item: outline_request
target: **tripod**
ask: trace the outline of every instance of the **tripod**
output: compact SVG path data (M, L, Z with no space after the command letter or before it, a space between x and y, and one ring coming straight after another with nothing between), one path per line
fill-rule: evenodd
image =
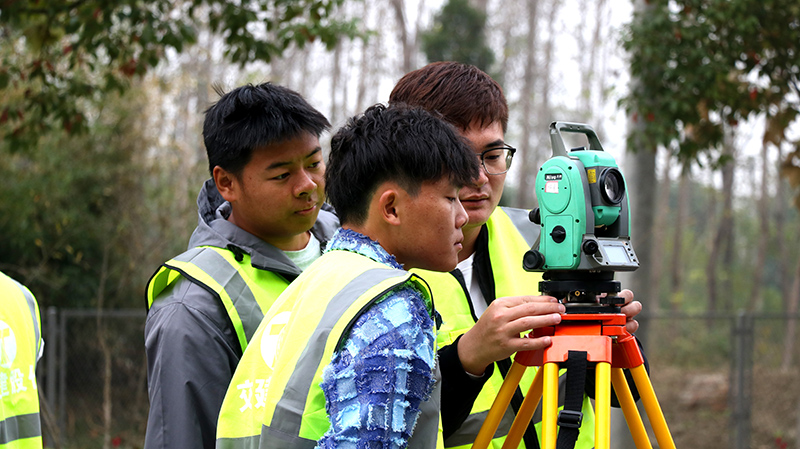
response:
M626 316L621 313L568 313L563 315L559 325L533 330L534 337L551 335L552 345L542 350L528 351L518 353L473 445L472 449L485 449L489 444L527 367L532 365L540 367L508 433L503 448L517 448L541 398L542 402L542 449L554 449L556 445L558 414L558 378L559 364L566 361L570 351L586 351L588 362L596 362L595 423L595 449L608 449L610 444L610 389L612 384L618 398L633 439L638 449L653 448L622 370L629 367L655 434L659 447L676 449L644 365L644 360L635 339L625 328Z

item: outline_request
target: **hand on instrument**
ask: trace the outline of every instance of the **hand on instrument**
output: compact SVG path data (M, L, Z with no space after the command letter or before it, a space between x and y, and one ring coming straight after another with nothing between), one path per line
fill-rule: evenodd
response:
M620 292L618 296L623 297L625 301L620 311L626 315L626 330L630 333L634 333L639 327L639 322L633 318L642 312L642 304L638 301L633 301L634 295L630 289L625 289Z
M523 334L532 329L556 325L561 321L561 313L565 313L565 307L552 296L515 296L498 298L492 302L474 326L462 336L458 342L458 354L464 370L474 375L481 375L491 363L507 358L519 351L543 349L551 344L550 336L527 338Z

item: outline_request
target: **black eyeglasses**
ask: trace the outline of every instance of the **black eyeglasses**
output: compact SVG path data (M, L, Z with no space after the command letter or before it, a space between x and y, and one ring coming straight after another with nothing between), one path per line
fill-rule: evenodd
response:
M516 149L508 145L504 145L502 146L488 149L480 153L479 157L482 165L486 173L490 175L497 175L505 173L510 169Z

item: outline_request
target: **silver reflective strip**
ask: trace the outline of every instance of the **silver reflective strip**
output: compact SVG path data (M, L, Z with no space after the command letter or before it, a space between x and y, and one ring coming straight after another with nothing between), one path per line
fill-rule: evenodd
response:
M270 427L262 426L262 432L260 436L260 444L257 449L313 449L317 446L317 441L302 438L296 435L290 435Z
M259 441L259 436L246 436L248 437L232 438L217 438L215 446L216 449L258 449Z
M11 416L0 422L0 445L4 445L17 440L36 437L41 437L41 430L40 417L38 413L32 413L23 415Z
M408 449L426 449L435 448L439 434L438 430L439 426L442 377L440 367L437 360L433 373L435 383L430 396L428 400L420 403L420 412L417 418L416 424L412 434L408 442Z
M247 341L251 339L258 327L263 317L263 313L251 289L238 271L237 267L233 265L214 249L206 248L196 248L177 256L174 260L193 264L212 278L221 285L231 300L241 320Z
M278 438L299 435L305 403L315 375L324 355L325 345L331 331L354 302L377 284L394 277L402 276L407 273L397 269L375 268L364 272L351 281L329 301L320 321L309 338L288 381L283 394L276 406L272 421L271 429L262 429L262 434ZM273 447L270 438L262 438L262 447ZM287 447L285 442L274 447Z
M35 298L31 292L27 288L15 281L14 281L19 287L26 299L32 318L35 335L35 339L37 347L37 352L40 345L40 333L39 320L37 320L37 316L38 306L36 302Z
M520 209L508 208L501 208L509 217L511 221L530 247L536 242L539 237L540 231L540 227L531 222L529 216L529 211Z

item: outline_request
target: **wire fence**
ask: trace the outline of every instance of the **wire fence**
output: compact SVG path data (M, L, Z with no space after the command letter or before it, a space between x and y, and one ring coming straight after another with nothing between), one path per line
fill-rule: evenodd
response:
M638 334L643 341L650 368L650 377L677 448L800 449L800 340L795 329L800 328L800 316L754 314L672 315L661 314L642 317L642 329ZM148 407L143 336L145 314L143 310L124 310L104 311L100 317L96 311L49 308L44 316L45 355L38 365L45 445L51 448L142 448ZM612 429L612 447L631 447L624 423ZM651 434L654 447L658 444Z

